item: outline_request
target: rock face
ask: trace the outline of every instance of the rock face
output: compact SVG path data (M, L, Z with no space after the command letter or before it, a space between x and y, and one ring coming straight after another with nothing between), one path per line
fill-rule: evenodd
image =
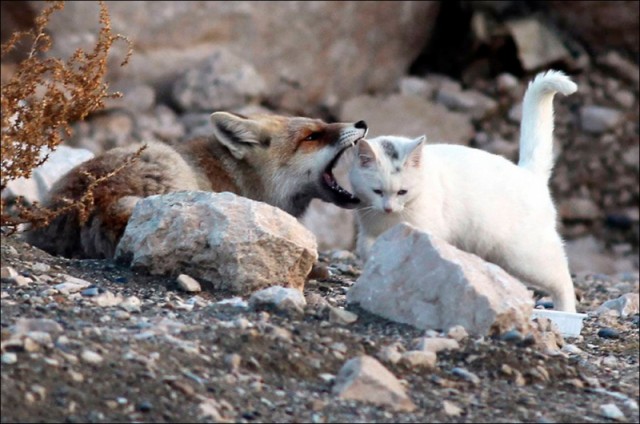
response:
M380 236L372 248L371 255L365 266L362 274L347 294L347 302L358 304L368 311L394 321L408 324L421 329L437 329L445 331L456 325L462 325L471 335L486 335L494 331L503 332L515 328L527 330L534 302L526 287L499 267L484 261L476 256L459 250L440 239L418 230L407 224L399 224Z
M139 201L129 221L115 254L117 260L128 262L133 267L146 269L152 274L187 274L199 280L211 282L215 289L221 289L244 295L275 284L302 289L305 279L317 257L315 237L293 217L279 209L261 202L256 202L228 192L220 193L198 192L177 192L166 195L149 197Z
M371 127L368 134L370 138L382 135L399 135L409 137L416 137L425 134L429 143L450 143L468 145L473 135L473 127L469 116L461 113L449 111L446 107L414 95L407 95L395 94L385 98L381 98L370 96L359 96L351 99L345 103L340 114L341 121L350 121L356 117L370 123Z
M228 47L231 52L250 62L265 79L273 103L282 105L291 110L314 108L325 99L332 96L343 98L362 92L384 88L398 79L428 42L439 8L439 2L275 2L163 2L142 1L138 2L112 2L108 4L113 31L128 36L135 45L135 52L126 68L117 66L123 55L116 50L125 51L124 42L114 46L109 79L148 83L157 87L167 84L173 79L212 55L218 47ZM54 38L54 45L51 54L60 57L69 57L79 46L89 50L98 28L98 8L96 3L68 2L62 12L54 14L47 28ZM44 6L38 2L29 2L30 7L38 10Z
M374 358L366 355L350 359L344 364L336 378L333 393L343 399L351 399L390 407L394 410L409 412L415 410L416 406L407 395L403 387L395 376Z

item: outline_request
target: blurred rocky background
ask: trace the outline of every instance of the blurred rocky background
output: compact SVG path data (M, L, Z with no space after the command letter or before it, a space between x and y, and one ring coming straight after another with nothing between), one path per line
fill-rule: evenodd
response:
M132 39L135 51L129 66L118 67L126 46L115 44L108 79L111 88L125 93L123 98L109 102L107 109L75 124L69 147L83 148L94 154L135 141L156 139L172 144L210 131L209 115L218 109L247 113L262 111L346 121L366 119L372 136L388 133L411 136L426 134L430 142L447 142L472 146L517 160L521 99L528 82L537 72L551 68L567 71L580 86L576 95L555 98L557 164L550 184L559 210L559 223L574 272L593 271L605 274L638 272L639 217L639 5L638 1L532 1L334 2L324 1L260 2L140 1L107 3L114 31ZM54 14L48 27L55 41L50 55L67 58L79 47L91 49L99 29L97 2L67 2L63 11ZM352 249L355 233L353 213L316 200L302 222L317 235L320 249ZM30 27L45 3L40 1L1 2L2 42L14 31ZM37 201L57 174L50 168L34 176L38 184L18 180L3 196L22 193ZM20 52L2 59L2 80L9 79ZM66 150L60 165L65 172L73 160ZM346 163L341 163L341 180L346 187Z

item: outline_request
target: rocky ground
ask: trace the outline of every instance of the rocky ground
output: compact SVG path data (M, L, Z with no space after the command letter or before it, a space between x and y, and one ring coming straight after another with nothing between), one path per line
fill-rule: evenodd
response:
M227 293L186 293L173 278L147 276L108 260L71 260L51 256L13 237L2 236L2 339L2 422L49 421L86 422L140 421L327 422L638 422L639 379L638 374L639 319L637 302L638 274L576 276L580 312L591 312L579 338L565 339L561 351L552 352L515 340L460 338L459 349L439 351L435 366L393 360L388 349L409 350L424 333L409 326L392 323L347 306L358 318L328 312L333 308L345 308L345 293L360 273L360 264L348 251L325 252L321 254L327 273L307 282L305 290L307 305L302 314L248 307L242 301L219 302L233 297ZM377 358L401 383L416 408L411 412L398 410L398 403L384 406L341 398L334 390L336 377L347 360L365 354ZM615 309L597 315L593 313L603 302L635 292L635 306L629 303L624 319ZM366 398L391 388L371 385L361 388ZM76 281L71 276L87 281L83 288L57 284ZM16 270L19 276L9 276L8 266Z

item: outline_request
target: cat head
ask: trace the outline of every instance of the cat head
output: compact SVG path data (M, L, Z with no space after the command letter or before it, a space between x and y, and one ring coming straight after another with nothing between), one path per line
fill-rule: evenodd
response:
M426 142L426 137L422 136L414 139L394 136L382 136L368 140L362 140L358 143L354 161L350 173L350 181L354 192L361 200L363 207L371 207L379 212L394 213L400 212L404 209L405 205L417 196L420 183L419 171L422 161L423 147Z

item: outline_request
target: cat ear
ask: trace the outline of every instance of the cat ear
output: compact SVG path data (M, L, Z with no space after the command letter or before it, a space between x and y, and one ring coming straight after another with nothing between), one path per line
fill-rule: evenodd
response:
M375 152L370 144L364 139L361 139L358 144L358 158L360 166L364 168L369 168L375 165L377 157Z
M405 163L406 166L410 166L416 168L420 166L422 155L423 150L422 148L426 142L426 137L427 136L423 135L415 139L410 142L407 147L408 157Z

